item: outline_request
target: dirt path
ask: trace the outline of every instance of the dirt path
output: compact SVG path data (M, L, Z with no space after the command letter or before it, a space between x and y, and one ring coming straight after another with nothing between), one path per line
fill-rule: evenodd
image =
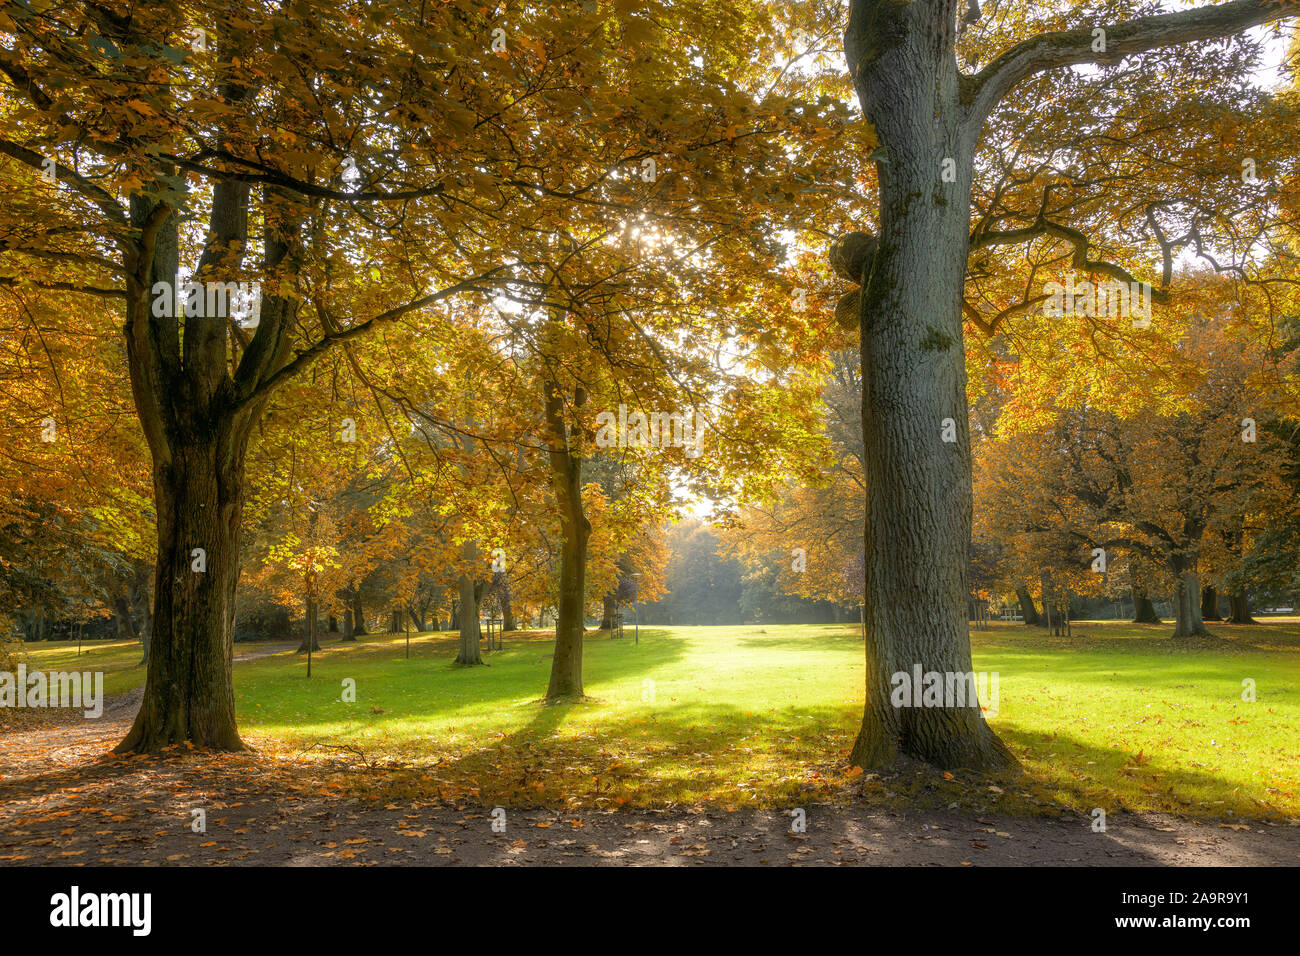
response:
M271 656L296 650L302 643L297 641L278 644L258 650L235 654L232 659L233 663L237 663Z
M577 813L507 808L494 831L493 808L402 802L381 806L335 797L305 779L302 765L255 755L216 758L197 754L125 759L104 756L126 732L140 700L138 691L111 701L100 721L53 721L0 736L0 865L323 865L836 865L1192 865L1247 866L1300 864L1300 825L1204 823L1153 815L1112 814L1105 833L1092 833L1089 819L1074 814L1036 817L883 810L877 807L805 806L806 833L791 833L792 815L776 811L629 811ZM244 661L293 649L296 644L240 656Z

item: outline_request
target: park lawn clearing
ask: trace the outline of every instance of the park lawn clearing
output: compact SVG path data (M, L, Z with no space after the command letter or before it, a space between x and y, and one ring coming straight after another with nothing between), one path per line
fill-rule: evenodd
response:
M976 670L998 673L996 711L989 720L1021 760L1026 773L1010 777L906 771L881 777L854 771L846 762L863 704L863 647L855 625L820 625L641 628L641 643L590 633L585 644L586 701L542 704L553 642L546 632L506 635L506 648L486 655L488 667L456 667L454 632L413 635L408 660L404 635L373 635L350 644L332 643L313 656L311 679L306 678L306 656L280 653L237 663L237 709L244 738L266 756L309 772L322 793L565 809L639 807L773 808L859 800L902 806L913 803L1021 812L1153 811L1206 819L1300 819L1300 622L1289 619L1248 627L1213 624L1223 643L1180 651L1168 638L1169 627L1077 621L1070 639L1007 623L972 633ZM104 670L106 695L122 693L144 683L138 643L86 642L78 659L75 641L27 645L28 668ZM284 645L237 644L236 657ZM356 701L344 703L345 680L355 681ZM1254 681L1256 701L1241 699L1246 679Z
M236 669L237 707L245 739L258 747L338 772L332 786L362 793L566 808L709 806L720 808L776 807L867 798L1042 812L1043 807L1167 812L1195 818L1300 818L1300 623L1290 620L1251 627L1214 626L1224 644L1179 651L1167 637L1169 627L1079 621L1071 638L1052 638L1035 629L999 624L972 634L976 669L999 674L997 711L990 721L1022 761L1026 774L1003 778L954 774L861 774L846 765L863 699L863 648L856 626L823 625L641 628L641 643L591 633L584 648L587 700L546 706L540 700L549 673L551 641L544 632L507 637L505 650L488 654L486 667L456 668L454 635L425 634L412 638L409 660L402 636L378 635L354 644L334 644L315 656L310 681L301 654L251 660ZM345 678L356 682L356 702L342 702ZM1254 681L1256 701L1241 699L1246 678Z

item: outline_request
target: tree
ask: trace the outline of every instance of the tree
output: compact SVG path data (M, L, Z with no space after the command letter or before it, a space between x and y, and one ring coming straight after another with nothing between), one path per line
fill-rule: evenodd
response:
M1291 15L1290 9L1265 0L1243 0L1102 25L1106 41L1097 49L1092 24L1059 30L1055 11L1037 22L1026 13L987 38L1005 49L977 73L963 73L957 62L957 0L852 0L844 41L848 67L866 118L878 137L879 231L871 256L863 256L855 279L863 286L859 307L864 384L863 417L867 465L866 573L867 641L867 703L851 760L861 767L888 764L900 753L942 766L999 767L1014 759L985 723L977 706L896 708L889 705L890 675L919 663L928 671L970 673L971 657L965 612L967 555L971 529L971 459L966 407L962 306L972 249L996 243L995 229L970 236L975 159L987 119L1018 85L1044 72L1087 63L1103 66L1174 44L1231 36L1252 26ZM1047 218L1040 207L1037 215L1022 209L1015 243L1050 234L1074 245L1076 266L1118 277L1130 273L1090 257L1088 236ZM935 601L896 603L899 594L935 593ZM940 439L945 420L955 429L952 443Z
M1159 568L1174 590L1175 640L1203 636L1201 572L1205 554L1241 536L1244 518L1281 497L1280 467L1285 457L1276 442L1268 396L1259 390L1256 375L1267 367L1260 350L1227 335L1223 318L1188 329L1180 345L1183 362L1197 377L1169 407L1148 407L1121 416L1095 401L1086 401L1078 408L1060 410L1056 422L1044 429L1016 436L1015 447L989 456L998 479L979 484L1001 522L1038 544L1038 564L1087 581L1126 570L1133 581L1139 618L1150 608L1142 606L1148 568ZM1044 541L1060 554L1056 560L1045 554Z

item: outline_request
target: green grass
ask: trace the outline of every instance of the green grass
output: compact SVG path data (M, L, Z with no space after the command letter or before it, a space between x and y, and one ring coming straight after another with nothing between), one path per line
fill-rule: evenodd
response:
M1025 774L993 780L973 776L875 779L849 774L846 759L862 708L862 644L855 626L778 626L641 628L641 644L590 634L585 647L586 701L550 706L540 704L550 667L548 636L508 637L506 650L487 655L488 667L455 668L455 635L428 634L412 639L409 661L401 637L380 634L353 645L331 645L315 656L309 681L304 657L289 654L241 663L236 669L237 706L245 739L269 753L303 762L322 772L347 764L334 785L392 797L410 795L575 807L634 805L790 806L806 801L851 799L862 792L882 800L960 801L1015 810L1060 804L1080 810L1162 810L1198 818L1300 816L1300 623L1288 619L1254 627L1212 626L1230 644L1180 652L1166 639L1171 627L1075 622L1073 638L1049 638L1039 630L1000 624L972 635L976 670L998 672L998 710L990 722L1022 761ZM82 658L108 670L110 688L142 680L137 648L108 642ZM34 655L41 667L57 669L61 645L42 645ZM1255 680L1257 702L1241 701L1243 678ZM344 678L356 681L356 703L340 700Z
M23 658L29 670L54 671L104 671L104 695L114 697L144 684L145 670L140 665L142 654L141 645L134 641L110 640L88 641L80 642L74 641L57 641L21 644ZM236 646L236 656L270 647L279 642L263 643L242 643Z

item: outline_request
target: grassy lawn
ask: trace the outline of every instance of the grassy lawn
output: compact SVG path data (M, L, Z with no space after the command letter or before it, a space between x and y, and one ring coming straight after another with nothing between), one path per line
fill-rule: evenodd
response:
M351 769L335 775L333 786L379 796L422 795L496 803L609 808L621 805L795 806L802 802L849 800L863 791L878 800L928 800L1031 810L1047 803L1089 809L1167 810L1191 817L1300 817L1300 623L1293 618L1252 627L1212 626L1231 646L1179 652L1166 640L1171 627L1075 622L1073 638L1048 638L1039 630L1001 623L974 634L975 668L999 674L997 712L990 722L1023 761L1026 774L997 780L967 777L881 780L848 772L845 763L862 705L862 644L854 625L641 628L641 645L592 634L585 647L586 701L549 707L539 704L550 668L548 635L508 636L506 650L488 655L489 667L456 668L454 634L424 634L413 639L408 661L403 638L380 634L350 645L331 644L315 656L309 681L302 656L284 655L243 662L236 669L237 706L245 739L269 754L313 764L322 772L344 760ZM81 668L104 666L109 693L143 681L137 646L102 641L81 658ZM61 670L75 660L75 645L51 644L32 651L28 665ZM1255 680L1256 703L1241 700L1244 678ZM345 678L355 681L356 703L341 701Z

